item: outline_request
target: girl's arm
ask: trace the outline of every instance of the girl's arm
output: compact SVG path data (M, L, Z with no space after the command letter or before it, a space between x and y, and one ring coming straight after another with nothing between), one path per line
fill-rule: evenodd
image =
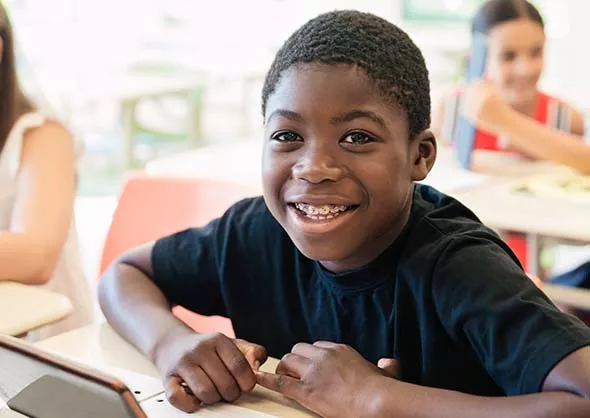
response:
M8 280L31 284L44 284L51 278L67 238L73 214L75 194L75 162L74 141L71 135L57 122L46 122L43 126L26 131L23 140L20 166L17 177L17 193L9 229L0 231L0 280Z
M490 83L483 81L477 81L466 88L462 97L462 113L474 123L486 129L499 135L507 135L510 139L510 145L515 149L535 158L551 161L568 166L581 172L590 174L590 146L581 141L579 136L553 130L538 122L511 109L502 99L496 90Z

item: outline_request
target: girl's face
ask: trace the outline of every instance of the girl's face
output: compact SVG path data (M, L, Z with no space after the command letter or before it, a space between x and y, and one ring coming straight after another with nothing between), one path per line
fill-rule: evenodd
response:
M543 69L544 61L545 34L542 26L538 23L526 18L522 18L494 26L488 33L488 55L486 75L500 90L509 104L516 106L521 105L535 99L537 91L537 85Z

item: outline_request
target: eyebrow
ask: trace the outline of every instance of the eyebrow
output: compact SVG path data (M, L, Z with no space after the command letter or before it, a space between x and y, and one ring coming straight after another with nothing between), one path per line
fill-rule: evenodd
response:
M286 119L288 119L295 122L301 122L303 121L303 117L298 113L290 110L284 109L277 109L271 113L267 119L267 123L272 119L275 117L282 117Z
M385 121L382 117L371 111L363 110L354 110L341 116L338 116L331 119L332 124L336 125L352 121L358 119L368 119L379 125L384 128L386 127Z
M352 121L358 119L368 119L384 128L386 127L385 121L382 117L371 111L363 110L353 110L343 115L334 117L330 121L331 124L336 125ZM277 109L271 113L267 119L268 123L273 117L282 117L295 122L301 122L304 120L303 116L296 112L285 109Z

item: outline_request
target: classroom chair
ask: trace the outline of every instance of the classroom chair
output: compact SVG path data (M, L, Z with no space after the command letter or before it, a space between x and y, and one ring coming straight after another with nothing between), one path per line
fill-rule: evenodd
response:
M527 244L527 238L525 234L514 232L506 232L505 235L504 240L506 243L517 257L525 270L529 270L529 252Z
M201 226L220 215L235 202L243 198L256 195L256 189L252 186L220 180L189 178L177 178L141 175L132 175L125 181L105 241L100 265L99 278L114 260L128 250L142 244L188 227ZM174 307L174 314L195 330L201 332L221 332L233 338L234 333L230 320L226 318L201 316L180 307Z

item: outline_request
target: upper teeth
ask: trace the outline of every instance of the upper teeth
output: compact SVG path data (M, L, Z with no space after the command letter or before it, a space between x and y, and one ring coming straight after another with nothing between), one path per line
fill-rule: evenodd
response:
M304 203L296 203L295 206L298 209L308 214L313 215L322 215L335 214L347 210L349 206L341 205L328 205L316 206Z

